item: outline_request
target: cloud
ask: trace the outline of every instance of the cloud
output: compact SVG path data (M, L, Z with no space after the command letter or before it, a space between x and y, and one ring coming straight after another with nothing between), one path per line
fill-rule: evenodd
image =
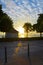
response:
M35 23L36 23L37 19L39 13L43 13L43 0L1 0L2 5L6 7L3 7L3 11L5 12L12 18L13 22L18 22L16 21L20 19L26 22L27 21L31 22L32 24Z

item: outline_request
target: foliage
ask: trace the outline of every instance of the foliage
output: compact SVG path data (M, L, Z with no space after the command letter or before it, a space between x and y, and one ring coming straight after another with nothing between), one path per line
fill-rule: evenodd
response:
M25 23L23 27L24 27L24 28L27 33L28 29L30 32L32 28L32 25L29 23Z
M0 20L1 20L4 13L3 13L2 9L2 5L0 5Z
M39 14L38 21L37 19L37 24L34 24L33 26L33 30L37 30L35 31L40 32L40 35L43 31L43 14Z
M2 11L1 4L0 7L0 15L1 13L0 18L0 31L5 32L9 32L13 27L13 23L11 19L7 14Z
M28 36L28 31L31 31L32 29L32 25L29 23L25 23L23 27L24 27L26 34L27 32L27 38Z
M37 22L38 29L37 32L41 32L39 33L43 32L43 14L40 14L38 19Z
M2 5L0 5L0 15L4 14L3 13L2 9Z

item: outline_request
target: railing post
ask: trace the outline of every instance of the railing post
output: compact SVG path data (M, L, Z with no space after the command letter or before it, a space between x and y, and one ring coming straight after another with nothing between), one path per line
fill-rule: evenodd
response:
M7 63L7 47L5 47L5 63Z
M29 42L28 44L28 58L29 56Z

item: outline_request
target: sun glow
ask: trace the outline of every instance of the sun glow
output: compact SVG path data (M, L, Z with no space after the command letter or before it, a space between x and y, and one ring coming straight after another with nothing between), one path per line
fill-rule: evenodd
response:
M24 27L23 29L20 25L20 27L18 27L18 31L19 31L18 36L19 38L23 37L22 38L26 37L24 35Z
M27 33L25 32L24 31L24 27L23 29L20 25L20 27L18 27L18 32L19 30L18 37L21 38L26 38L27 37ZM28 38L29 37L36 37L40 34L36 33L36 31L30 31L32 32L28 32Z
M24 28L22 28L21 26L19 27L18 28L19 33L24 33Z

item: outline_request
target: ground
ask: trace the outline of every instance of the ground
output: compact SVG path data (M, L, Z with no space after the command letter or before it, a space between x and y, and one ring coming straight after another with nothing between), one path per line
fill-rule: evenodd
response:
M29 41L28 43L29 43L29 51L31 52L29 53L30 54L28 58L28 54L24 52L24 55L21 53L21 55L18 56L18 54L17 55L15 54L15 55L11 56L10 57L8 56L8 59L7 59L8 60L6 64L5 63L2 63L2 59L0 58L0 65L43 65L43 40L40 41ZM22 49L21 47L19 48L20 50L22 52L21 50ZM23 41L22 43L24 43ZM18 53L20 53L18 52ZM25 50L26 51L26 50ZM26 55L27 54L27 55Z

